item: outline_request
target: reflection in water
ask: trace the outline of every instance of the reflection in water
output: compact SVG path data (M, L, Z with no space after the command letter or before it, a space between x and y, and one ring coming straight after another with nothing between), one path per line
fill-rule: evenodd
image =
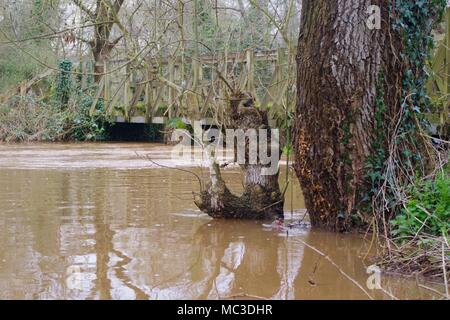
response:
M360 237L302 230L287 232L273 230L264 230L260 222L242 221L214 221L197 211L192 202L192 193L198 186L189 174L177 171L150 167L136 159L135 150L151 153L153 158L167 161L170 149L165 146L150 144L93 144L53 145L0 146L0 299L210 299L240 297L244 294L275 299L346 299L367 298L362 292L345 278L331 265L311 250L304 247L298 239L308 242L328 254L339 266L364 286L367 276L361 254L364 250L364 244ZM384 277L383 286L400 298L429 298L428 292L420 291L414 281ZM238 193L242 184L236 171L227 171L225 175L234 190ZM301 198L287 199L286 208L300 209L304 206ZM387 298L381 292L373 291L375 298ZM295 184L293 195L301 194Z

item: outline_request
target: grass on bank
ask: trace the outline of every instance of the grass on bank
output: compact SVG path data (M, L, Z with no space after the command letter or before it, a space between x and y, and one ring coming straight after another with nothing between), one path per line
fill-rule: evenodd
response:
M380 262L386 271L421 277L444 284L446 293L444 297L450 299L448 295L448 279L450 279L450 247L449 243L450 217L450 165L447 163L434 174L421 179L417 178L413 184L407 187L403 210L390 222L391 228L391 238L386 242L387 251Z

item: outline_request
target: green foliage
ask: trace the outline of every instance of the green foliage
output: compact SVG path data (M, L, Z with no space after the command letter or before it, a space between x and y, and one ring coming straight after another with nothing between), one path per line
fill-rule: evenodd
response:
M438 236L444 235L448 238L448 233L450 229L450 166L447 166L443 172L439 172L433 179L417 180L415 184L411 186L408 193L409 197L402 212L395 217L391 222L393 235L402 238L407 238L420 233L430 234Z
M3 91L15 86L24 81L32 79L36 75L42 70L42 66L28 55L10 46L0 45L0 91ZM33 44L29 44L25 47L27 51L37 57L42 58L43 61L48 61L49 59L53 59L53 55L48 50ZM43 55L47 55L47 59L43 59Z
M390 141L388 134L393 134L386 120L387 107L386 102L386 88L385 73L381 72L377 83L375 103L374 136L372 143L372 153L367 159L365 180L368 186L367 191L362 196L361 208L363 212L371 212L375 202L375 210L387 210L387 215L379 215L384 217L395 216L399 217L394 224L399 223L403 216L399 214L402 209L401 203L392 181L397 181L400 185L407 180L405 176L413 176L417 171L420 178L424 176L425 163L421 156L423 140L418 136L418 123L423 127L427 127L427 121L424 116L430 106L430 100L426 92L427 75L425 66L433 45L432 30L438 16L444 12L446 0L420 0L416 1L402 0L394 0L390 8L390 15L394 32L401 36L403 44L399 55L403 70L400 103L401 108L400 119L396 119L395 142ZM386 171L387 149L390 143L395 143L399 153L393 154L397 172ZM384 188L384 192L380 193L381 188ZM416 219L411 219L407 221L416 221Z
M44 141L77 140L81 141L90 140L103 140L106 136L106 130L110 123L106 115L103 99L99 99L95 107L95 116L90 116L90 110L93 103L93 99L98 88L94 85L84 89L73 79L72 71L72 61L65 60L60 63L61 72L50 80L49 98L45 99L37 99L32 96L21 97L17 96L7 104L0 107L0 141Z
M0 141L12 142L29 141L53 141L62 139L66 136L67 124L70 114L66 111L62 111L53 104L46 104L42 102L37 102L29 97L16 97L7 105L0 106Z
M45 26L43 23L45 20L48 11L45 3L43 3L43 0L34 0L33 3L33 8L32 15L35 19L34 18L35 23L33 23L30 27L30 34L32 35L36 35L43 34L45 31ZM40 39L36 41L40 42Z
M137 102L135 106L136 114L141 115L145 115L146 113L147 106L146 105L144 101L141 101Z
M60 72L59 72L57 80L56 93L56 99L60 102L62 106L66 106L69 100L71 94L72 88L72 80L71 76L72 66L72 62L67 59L60 62L59 67Z
M181 118L173 118L169 120L168 125L169 126L172 128L177 129L187 129L187 125L183 122Z
M218 41L220 40L216 37L217 31L218 33L219 26L215 20L214 13L211 6L209 2L203 1L198 1L198 28L202 43L209 48L215 48L219 45ZM203 46L200 49L201 53L206 54L210 53L208 49Z
M261 9L266 10L268 9L268 2L266 1L256 0L258 1L251 1L247 16L249 25L244 25L242 37L243 37L243 45L247 47L256 46L257 50L258 49L266 50L271 37L270 27L267 19Z
M83 90L80 83L74 83L72 73L72 61L66 59L60 62L59 69L61 70L57 77L55 90L56 104L62 107L67 107L70 101L70 105L67 120L67 124L71 129L67 138L80 141L91 140L104 140L106 133L106 129L109 124L109 119L107 119L103 100L99 99L96 104L95 109L94 116L90 116L90 110L94 101L94 97L98 89L96 85L91 84L88 88ZM82 79L76 79L80 82Z
M117 116L125 117L126 113L125 106L121 105L117 105L113 107L113 114Z
M56 61L53 48L49 39L38 39L43 34L50 33L54 30L56 19L54 19L57 6L56 4L57 0L35 0L31 1L17 1L7 10L15 10L8 13L5 8L4 20L0 22L1 33L0 34L0 39L3 43L0 46L0 92L15 86L24 81L29 80L43 70L43 64L53 65ZM20 42L18 46L8 43L10 39L26 39L30 38L34 40Z
M429 111L430 100L426 93L425 88L427 77L424 66L434 45L431 33L434 21L433 15L442 16L446 4L445 0L421 1L410 1L399 0L396 5L399 15L396 25L397 30L403 30L404 40L404 53L401 58L405 61L406 70L403 81L403 100L407 97L408 102L403 105L403 117L400 128L399 142L404 141L409 142L403 146L412 146L402 150L403 162L413 164L421 160L419 155L415 150L417 143L413 132L416 128L415 117L423 124L427 122L423 114ZM402 238L414 236L418 233L425 233L439 236L443 234L447 236L450 225L450 187L449 166L445 170L436 175L433 179L420 179L419 173L414 184L410 186L408 192L409 198L405 206L391 222L393 235Z
M106 139L106 130L110 123L109 119L105 116L106 113L103 99L99 99L96 105L95 116L90 117L89 112L93 102L93 96L78 91L75 104L76 107L72 110L71 115L70 122L73 128L70 134L70 138L79 141L94 140L94 141Z
M106 137L106 129L111 123L106 114L105 106L103 100L99 99L95 105L94 116L90 116L90 110L94 101L94 97L98 89L97 85L95 85L88 81L86 90L81 88L81 79L77 79L79 83L74 83L70 72L72 69L72 62L68 60L63 60L60 64L61 71L57 79L56 96L60 98L61 104L65 104L66 98L70 106L70 111L69 124L72 129L68 138L80 141L93 140L104 140Z
M426 83L428 79L428 75L426 71L426 63L430 56L434 43L432 31L438 17L442 17L447 3L447 0L420 0L416 1L400 0L395 1L395 9L391 8L395 18L394 29L403 35L403 49L400 57L403 62L405 70L403 75L401 105L402 111L396 143L402 146L400 161L407 166L416 170L423 166L421 152L417 151L422 149L417 133L418 131L418 124L424 127L429 127L428 122L424 115L430 108L430 100L426 92ZM423 175L424 171L419 174Z
M158 105L155 112L156 115L161 116L159 115L163 116L165 115L169 108L168 104L162 103Z
M286 145L285 145L282 150L283 154L286 154L284 155L288 156L292 155L293 151L293 147L291 143L290 143Z
M16 97L7 105L0 106L0 141L15 142L77 140L81 141L90 140L100 140L105 139L106 129L109 124L108 120L104 116L90 117L89 112L92 102L92 98L87 95L81 95L71 102L67 108L61 109L60 104L54 103L54 99L51 103L46 103L42 101L37 101L30 97ZM102 100L97 103L97 111L102 111L104 107Z
M394 25L394 30L402 33L404 49L401 58L404 62L406 69L403 80L403 95L402 100L408 100L403 105L403 120L400 129L403 134L399 135L399 139L410 139L415 136L407 134L416 129L415 117L423 124L427 124L423 113L429 111L430 104L430 100L426 92L425 87L428 77L425 66L426 62L430 57L431 50L434 46L434 40L431 32L435 23L435 16L442 16L446 6L447 0L420 0L416 1L402 0L397 0L395 4L396 18ZM419 160L419 158L413 156L412 162ZM416 155L417 153L409 149L411 155ZM416 145L416 141L411 141L412 146Z

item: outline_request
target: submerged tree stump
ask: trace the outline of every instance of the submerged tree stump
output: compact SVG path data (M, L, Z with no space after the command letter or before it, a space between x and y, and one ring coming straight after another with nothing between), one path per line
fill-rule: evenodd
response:
M249 164L249 142L246 137L245 148L245 164L239 164L244 176L244 190L241 196L237 196L230 191L222 177L220 167L215 160L211 161L210 170L210 180L205 189L199 194L195 196L195 203L199 209L214 218L231 219L283 219L284 215L283 213L284 199L280 189L278 180L279 176L279 171L278 166L275 174L269 175L263 175L262 171L270 165L260 163L259 155L256 164ZM252 98L242 93L238 93L231 99L229 112L230 116L229 128L246 130L251 129L256 129L258 141L262 138L258 129L267 129L268 136L267 145L269 151L272 143L278 143L278 141L271 141L270 136L271 129L268 124L268 119L267 112L254 107ZM281 153L277 149L277 167ZM235 146L235 162L236 160L236 144Z

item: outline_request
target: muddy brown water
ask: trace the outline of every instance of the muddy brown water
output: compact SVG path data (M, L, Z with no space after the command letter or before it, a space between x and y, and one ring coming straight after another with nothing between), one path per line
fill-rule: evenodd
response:
M140 158L135 154L147 154L162 164L173 165L169 158L171 147L158 144L129 143L103 144L66 144L0 145L0 299L209 299L241 297L287 299L368 299L367 295L326 260L302 243L307 242L328 255L346 274L357 282L375 299L390 299L380 290L368 290L366 267L371 263L363 258L369 246L361 237L300 229L287 231L264 228L261 222L245 221L214 221L197 210L192 201L192 191L198 191L198 182L188 173L158 167ZM401 299L434 298L429 290L420 289L415 281L393 276L382 276L381 283L383 288ZM286 215L297 219L302 217L304 204L296 179L292 190L287 190ZM232 167L223 174L233 190L239 192L241 184L240 171ZM207 174L206 170L196 169L197 174Z

